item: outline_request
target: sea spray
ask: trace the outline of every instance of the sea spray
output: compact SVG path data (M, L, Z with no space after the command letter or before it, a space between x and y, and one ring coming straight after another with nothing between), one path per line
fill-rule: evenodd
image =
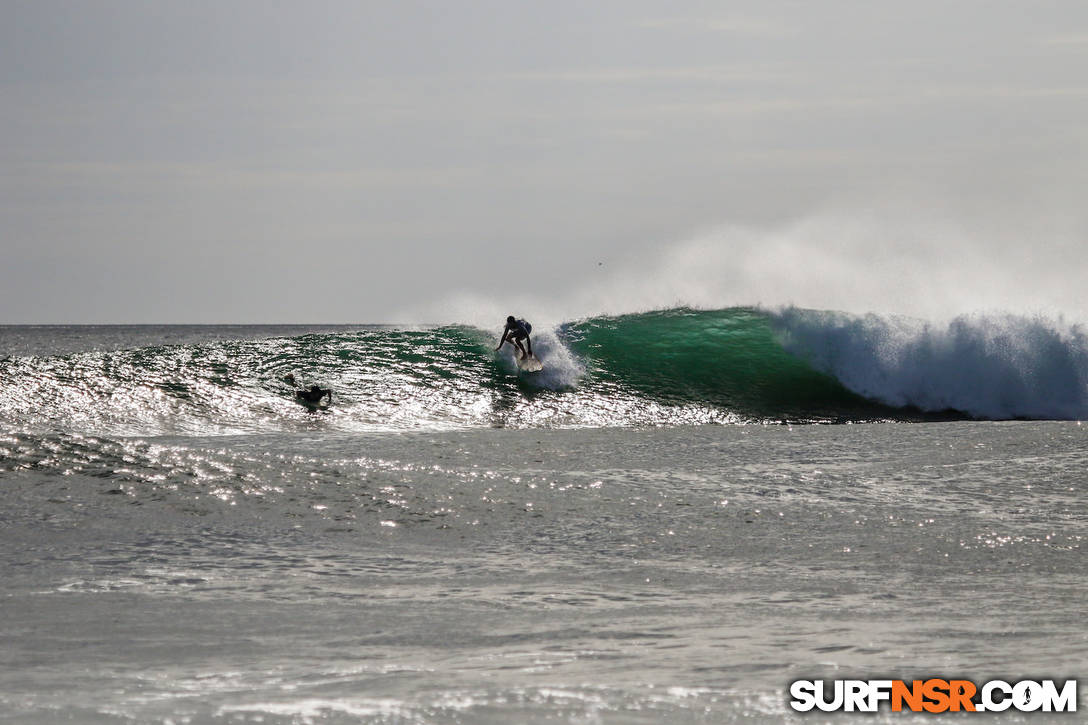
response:
M771 316L786 349L833 376L854 392L895 407L913 406L925 411L956 410L977 418L1000 419L1020 418L1073 419L1088 416L1088 339L1081 327L1036 317L1001 314L960 316L943 325L904 317L863 316L790 308Z

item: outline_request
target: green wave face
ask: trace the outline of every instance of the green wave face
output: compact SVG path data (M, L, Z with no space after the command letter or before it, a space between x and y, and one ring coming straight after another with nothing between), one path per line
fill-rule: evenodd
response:
M587 320L569 325L563 332L597 381L633 388L652 399L678 405L703 404L730 410L743 418L812 420L887 417L893 412L855 395L830 376L820 372L784 350L767 315L749 307L700 312L684 308Z

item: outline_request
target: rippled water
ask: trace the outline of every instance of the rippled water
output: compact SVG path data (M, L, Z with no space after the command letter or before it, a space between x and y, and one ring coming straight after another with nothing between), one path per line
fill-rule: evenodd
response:
M4 640L0 703L9 721L146 722L579 722L808 722L786 710L787 683L797 678L960 675L974 680L1079 675L1088 660L1083 628L1088 510L1082 493L1087 431L1076 423L932 423L837 426L714 426L637 429L440 431L369 435L315 431L237 436L96 437L67 432L6 434L0 440L5 506L1 514ZM912 716L884 713L878 720L910 723Z
M0 710L6 723L716 723L813 722L786 709L789 682L813 678L1075 678L1087 671L1088 639L1083 631L1088 510L1084 494L1088 431L1075 421L763 425L760 420L922 420L922 414L865 400L779 346L767 314L739 308L706 314L685 310L585 321L541 334L533 343L552 370L548 377L521 377L486 332L469 328L0 328L0 577ZM991 355L978 329L961 334L962 348L915 339L903 360L880 360L891 396L914 384L904 361L970 360L974 370L995 370L1019 395L1008 400L967 388L951 373L918 399L952 395L977 405L1070 407L1053 396L1079 386L1081 339L1028 330L1012 356ZM801 314L793 344L818 349L831 336L865 352L881 325ZM333 407L315 414L295 402L286 372L334 387ZM1069 722L1069 717L1005 713L998 721ZM929 718L883 712L870 722L929 722ZM846 365L849 374L871 386L861 367ZM1051 362L1017 371L1024 359Z

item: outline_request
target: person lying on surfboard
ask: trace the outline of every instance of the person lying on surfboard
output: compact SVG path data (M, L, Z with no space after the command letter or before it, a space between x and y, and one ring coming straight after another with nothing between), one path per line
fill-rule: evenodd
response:
M330 402L332 402L332 393L331 389L323 389L316 385L312 385L309 390L296 390L296 398L307 403L317 405L327 395Z
M502 337L496 351L500 350L505 342L509 342L514 345L521 353L523 357L532 357L532 352L531 341L529 337L532 328L531 324L522 319L516 319L512 316L508 316ZM521 345L524 339L525 346Z
M328 396L329 402L332 403L332 393L331 389L323 389L316 385L312 385L309 390L303 389L296 389L295 394L297 399L305 403L316 405L320 403L325 396ZM284 381L294 387L298 387L297 383L293 375L289 373L284 377Z

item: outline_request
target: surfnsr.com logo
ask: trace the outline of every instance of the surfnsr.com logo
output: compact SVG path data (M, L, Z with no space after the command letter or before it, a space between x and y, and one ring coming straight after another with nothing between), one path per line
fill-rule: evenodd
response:
M1014 683L994 679L979 686L968 680L933 679L907 681L900 680L797 680L790 685L790 705L795 711L806 712L816 709L822 711L875 712L886 702L894 712L904 711L936 713L951 712L999 712L1012 709L1022 712L1076 712L1077 680L1067 680L1059 687L1054 680L1025 680Z

